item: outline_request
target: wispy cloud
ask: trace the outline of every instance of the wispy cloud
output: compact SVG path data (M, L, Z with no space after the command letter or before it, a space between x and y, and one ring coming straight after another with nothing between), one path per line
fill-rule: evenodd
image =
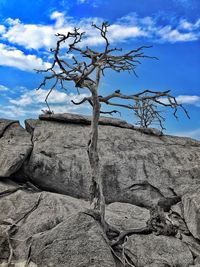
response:
M29 90L23 87L21 91L18 91L22 94L17 98L6 98L3 100L7 100L7 104L3 106L0 105L0 116L12 118L17 119L24 117L36 117L41 114L43 110L47 109L45 102L45 100L48 90L41 89L39 90ZM89 111L89 104L84 104L79 106L72 104L71 100L77 101L77 102L81 100L89 94L83 93L78 95L74 93L67 93L56 90L54 90L50 96L48 102L50 106L54 113L62 113L66 112L77 113L85 112ZM9 90L11 89L5 87ZM4 88L4 86L1 87Z
M178 95L177 97L176 95L176 100L178 104L190 105L194 105L195 106L200 107L200 96L194 95ZM162 98L161 101L162 102L166 104L169 104L169 100L166 98Z
M45 99L48 92L48 90L40 89L39 90L35 90L25 91L19 98L15 99L11 99L8 101L12 104L15 104L16 106L20 106L22 107L34 104L43 104L45 103ZM79 94L69 93L69 94L57 90L53 90L48 99L49 104L60 104L73 105L71 102L71 100L77 101L77 102L88 96L89 95L85 93Z
M179 28L184 30L188 30L191 31L196 30L200 28L200 19L196 20L196 22L194 23L192 23L188 21L185 19L181 19L179 24Z
M160 41L163 41L172 43L181 42L194 41L198 40L199 36L199 34L197 34L194 32L190 32L184 33L186 32L182 32L178 31L180 30L174 29L170 26L166 26L157 31L157 35L160 37Z
M79 27L81 32L82 31L87 33L80 44L82 46L95 46L102 45L104 42L103 38L100 38L98 31L91 26L92 21L99 26L105 19L98 17L84 18L78 21L62 12L54 11L50 16L53 22L54 23L48 25L34 24L25 24L18 19L7 18L5 25L0 25L0 34L2 42L5 41L10 44L0 43L0 65L16 67L22 70L31 71L36 68L37 69L45 68L50 65L44 61L52 60L50 59L46 60L47 54L46 55L48 49L55 47L56 41L55 34L59 32L65 34L73 30L74 27ZM131 13L118 19L111 24L108 30L108 36L109 40L112 45L120 45L120 42L125 42L141 38L144 40L152 42L169 43L196 41L200 38L200 18L193 22L191 22L185 19L181 19L172 25L170 20L164 24L161 25L158 18L148 17L140 17L135 13ZM22 50L19 49L21 45Z
M5 85L0 85L0 91L8 91L9 90L8 87L4 86Z
M200 96L192 95L180 95L176 97L177 102L181 104L188 104L193 105L200 106Z
M48 49L54 47L56 39L55 35L57 32L67 34L67 32L72 30L75 26L79 27L81 31L87 32L84 42L85 45L98 45L102 43L102 41L97 31L91 28L91 22L100 23L105 19L101 18L97 18L93 17L89 18L85 18L78 21L71 17L66 16L63 12L54 11L49 17L54 20L54 24L49 25L31 24L25 24L17 19L13 20L12 18L7 19L8 26L5 29L5 25L0 25L0 33L2 30L2 36L11 43L21 45L28 49L37 49L44 48ZM194 41L200 38L200 18L195 22L193 23L185 19L180 18L180 20L176 22L176 25L172 25L170 20L163 25L160 24L158 18L148 17L138 17L136 13L131 13L116 20L116 22L112 23L109 29L108 34L111 43L118 43L135 38L145 38L157 42L169 42L173 43L178 42ZM85 2L87 0L81 0Z
M102 0L77 0L77 4L88 4L92 6L93 7L98 7Z

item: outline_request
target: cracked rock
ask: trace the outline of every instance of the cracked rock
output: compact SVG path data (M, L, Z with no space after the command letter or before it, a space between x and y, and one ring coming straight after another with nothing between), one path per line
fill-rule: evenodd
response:
M20 169L21 166L30 153L32 149L32 146L30 134L19 125L19 122L15 121L6 120L0 119L0 178L3 177L9 177Z

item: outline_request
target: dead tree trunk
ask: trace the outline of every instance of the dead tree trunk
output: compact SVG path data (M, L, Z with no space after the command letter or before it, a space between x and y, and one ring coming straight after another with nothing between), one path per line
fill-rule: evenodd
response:
M101 178L100 172L100 168L98 150L98 126L100 114L100 104L98 95L96 89L93 89L92 92L93 112L91 122L91 126L90 139L88 143L88 155L91 168L91 175L90 196L90 201L91 205L95 212L99 212L101 223L103 225L104 225L105 219L105 199L103 193L102 176Z

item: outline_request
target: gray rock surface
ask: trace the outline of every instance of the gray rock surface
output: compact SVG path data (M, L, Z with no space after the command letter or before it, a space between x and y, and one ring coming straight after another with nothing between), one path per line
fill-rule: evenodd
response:
M148 210L131 204L115 202L116 203L109 204L106 209L106 214L105 218L108 223L116 228L120 231L121 231L134 228L136 229L140 229L146 226L146 222L150 219L150 214Z
M16 263L25 262L31 249L31 261L40 267L50 266L67 267L89 266L114 267L115 262L109 249L103 237L102 229L92 217L80 212L88 208L88 203L68 196L45 192L33 192L31 188L21 188L19 185L6 181L0 183L0 264L3 264L9 256L9 250L8 241L6 237L6 232L10 233L10 240L14 252L12 261Z
M173 237L156 236L152 234L150 235L134 235L128 238L127 242L124 245L125 251L135 265L135 266L142 267L159 266L159 267L163 266L174 267L174 266L179 267L187 267L191 264L193 264L193 259L192 254L186 244L185 244L178 239Z
M108 125L99 125L99 151L101 166L101 174L103 178L104 188L107 203L114 202L126 202L146 207L150 207L164 197L174 196L171 187L179 195L183 195L192 187L200 186L199 175L200 177L200 142L187 138L181 138L169 136L158 136L154 134L147 134L134 128L122 121L114 119L104 119ZM75 123L73 120L75 115L71 116L66 115L44 115L39 117L43 120L30 120L26 121L27 128L33 135L33 139L34 147L30 158L24 165L23 175L27 176L36 184L44 189L73 196L79 198L83 198L88 199L89 195L90 173L90 168L88 163L87 146L90 128L88 118L76 115Z
M8 177L20 169L21 166L30 153L32 149L31 137L29 133L21 127L17 121L15 121L0 119L0 178L3 177Z
M48 266L71 267L94 267L116 267L115 262L110 250L107 244L104 239L102 230L99 224L91 217L82 213L69 217L66 221L59 224L54 228L33 238L32 253L31 257L33 261L40 266Z
M90 206L87 200L89 196L90 174L87 152L87 145L90 129L90 117L68 114L41 115L39 120L26 120L26 132L16 121L0 120L0 178L0 214L0 267L8 267L7 261L13 248L12 263L17 267L48 267L53 266L68 267L123 267L112 254L99 223L93 217L83 212ZM179 230L175 236L164 236L162 230L160 236L134 234L124 238L123 248L126 255L132 264L138 267L155 267L178 266L183 267L196 266L200 265L200 217L199 213L200 201L200 142L187 138L164 136L154 129L141 129L120 120L106 118L102 118L99 128L99 152L106 202L110 203L106 208L106 221L121 232L131 229L139 229L145 227L150 215L149 209L158 204L165 203L177 194L178 203L167 210L164 215Z
M195 192L186 194L183 198L182 201L183 203L184 217L188 228L194 237L199 239L200 241L200 190L196 190Z

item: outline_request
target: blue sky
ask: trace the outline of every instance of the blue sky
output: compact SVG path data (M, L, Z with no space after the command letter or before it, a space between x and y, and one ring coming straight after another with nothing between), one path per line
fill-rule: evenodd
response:
M36 118L43 108L45 109L44 100L48 87L35 91L42 79L41 75L36 74L34 70L48 67L52 59L49 50L55 46L56 39L54 35L58 32L66 33L75 26L88 33L84 44L91 46L95 49L101 49L102 44L97 32L91 29L91 21L99 24L103 21L108 21L111 25L109 29L109 37L112 46L122 48L126 51L144 45L153 45L153 48L147 50L146 54L158 57L160 60L143 60L136 70L139 77L125 73L119 74L108 72L101 82L100 94L107 94L119 88L123 92L131 94L147 89L159 91L170 89L179 102L184 104L190 115L190 121L179 111L180 118L178 122L166 110L164 114L167 118L165 125L167 129L166 133L187 136L200 139L200 122L199 117L200 105L200 0L126 0L117 2L116 0L28 0L0 0L0 117L14 119L22 121L27 118ZM84 114L90 114L89 106L72 106L71 99L80 99L89 92L81 90L81 95L77 95L71 83L66 84L67 92L58 89L54 91L49 101L54 112L72 112ZM125 110L121 110L122 114L121 118L134 123L134 118L132 112Z

